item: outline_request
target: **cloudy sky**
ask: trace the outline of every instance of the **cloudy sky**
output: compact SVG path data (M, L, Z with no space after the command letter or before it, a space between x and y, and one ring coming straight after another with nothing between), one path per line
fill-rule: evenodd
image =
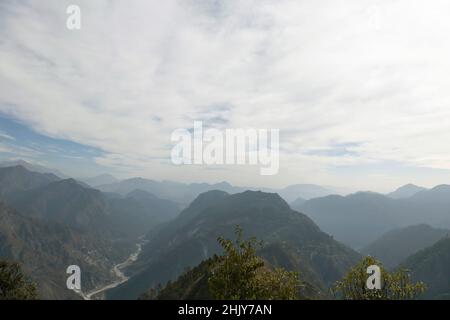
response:
M387 191L402 184L411 182L427 186L450 182L450 2L445 0L424 1L414 0L260 0L256 1L182 0L177 1L123 0L67 1L55 0L23 1L1 0L0 5L0 159L20 158L57 168L77 177L109 172L121 177L139 176L156 179L215 182L225 180L237 185L281 187L292 183L313 183L379 191ZM175 166L170 163L171 133L178 128L192 128L194 120L202 120L206 126L217 128L280 128L280 174L260 177L258 166ZM66 28L66 9L71 3L81 7L82 30L72 31Z

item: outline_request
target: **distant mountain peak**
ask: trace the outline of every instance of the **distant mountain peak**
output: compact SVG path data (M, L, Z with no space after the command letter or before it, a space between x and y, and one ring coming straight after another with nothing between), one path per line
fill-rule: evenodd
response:
M223 199L229 196L227 192L219 190L210 190L212 191L207 191L197 196L197 198L190 204L195 206L201 203L215 201Z
M19 160L14 160L4 161L0 163L0 168L11 167L21 166L29 171L45 174L53 174L60 178L67 178L67 176L57 170L48 168L41 165L30 163L21 159L17 159Z
M18 166L0 168L0 196L5 197L14 196L16 192L21 192L29 190L47 185L52 182L60 180L60 178L53 174L48 173L44 174L31 171L21 165L16 165Z
M142 270L127 282L109 292L109 297L119 297L124 294L131 298L136 293L141 293L143 288L149 288L158 283L175 279L185 267L192 266L220 252L217 242L218 237L232 237L236 224L242 228L245 237L255 237L267 244L287 243L292 250L280 251L280 248L288 248L275 245L265 251L267 261L282 264L292 262L291 270L299 271L303 277L308 271L311 280L320 288L324 288L338 279L346 268L355 263L359 258L358 254L333 240L328 234L322 232L313 221L303 214L291 210L287 203L278 194L259 191L247 191L230 195L224 191L215 190L201 193L189 207L182 211L178 217L155 233L149 236L149 242L138 259ZM316 263L321 265L319 271L309 272Z
M450 197L450 185L442 184L443 185L438 185L434 187L431 189L426 189L419 192L418 192L411 197L412 200L417 201L424 201L427 203L431 203L435 204L442 203L446 203L449 201Z
M436 186L430 190L431 192L442 191L450 191L450 185L445 184L441 184Z
M266 201L271 203L275 205L279 205L285 207L289 207L286 201L277 193L271 193L260 191L256 191L248 190L241 193L238 193L231 196L232 197L237 198L241 198L245 199L249 201Z
M410 187L417 188L421 188L421 187L411 183L409 183L399 188L412 188Z
M426 188L415 185L411 183L405 185L400 187L394 191L388 194L389 197L395 199L402 199L411 197L418 193L422 191L427 190Z

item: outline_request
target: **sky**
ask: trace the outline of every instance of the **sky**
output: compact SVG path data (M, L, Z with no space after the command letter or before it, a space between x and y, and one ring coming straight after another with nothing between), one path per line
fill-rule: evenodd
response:
M0 5L0 159L22 159L53 167L80 177L109 172L121 178L136 176L187 182L216 182L225 180L235 185L277 187L300 183L310 183L384 192L409 182L429 187L450 182L450 22L450 2L442 0L429 1L409 0L261 0L255 1L173 0L19 1L1 0ZM280 167L277 175L260 176L260 166L240 165L207 166L203 165L174 166L170 159L172 132L179 128L192 128L195 120L213 128L280 129ZM73 3L81 8L81 30L68 30L66 8Z

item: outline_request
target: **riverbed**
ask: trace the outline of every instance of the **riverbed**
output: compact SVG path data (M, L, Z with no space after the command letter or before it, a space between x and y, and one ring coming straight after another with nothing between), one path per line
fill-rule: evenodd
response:
M121 271L136 261L138 257L142 250L143 243L138 243L136 251L131 254L126 260L120 263L113 266L112 271L117 278L117 280L111 283L96 289L95 289L88 293L78 292L83 298L84 300L103 299L104 297L100 295L106 291L114 288L125 282L130 278Z

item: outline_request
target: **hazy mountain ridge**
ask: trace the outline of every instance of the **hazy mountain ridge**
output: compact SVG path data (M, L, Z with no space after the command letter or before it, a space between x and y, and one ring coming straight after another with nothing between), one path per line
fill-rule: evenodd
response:
M12 167L21 166L30 171L38 173L47 174L52 174L62 179L68 178L68 176L58 170L45 167L34 163L30 163L26 161L22 160L10 160L8 161L4 161L0 162L0 168Z
M183 183L171 181L159 181L138 177L120 180L107 173L95 176L75 179L86 187L92 187L100 190L106 193L115 193L125 195L137 189L149 192L163 199L168 199L188 206L199 194L213 190L221 190L230 193L239 193L248 190L257 191L261 191L269 193L277 193L289 203L301 197L307 200L332 194L341 194L340 188L328 187L312 184L293 184L280 189L263 187L234 186L225 181L217 183ZM60 179L69 179L69 177L57 170L48 168L21 160L0 162L0 167L22 166L29 171L40 173L53 173Z
M36 218L57 222L69 225L73 228L86 231L86 230L95 231L99 233L104 233L109 227L108 215L109 215L107 202L99 190L91 189L87 189L73 179L68 179L50 183L48 185L30 190L19 194L11 201L12 205L20 211L25 212Z
M27 170L24 166L15 166L11 167L0 168L0 197L7 199L11 196L19 192L23 192L47 185L52 182L60 181L60 178L52 174L43 174Z
M134 191L126 197L108 197L96 189L88 188L84 184L72 179L62 180L53 175L31 172L21 166L0 169L0 190L6 203L19 211L4 208L0 222L1 233L0 237L1 257L18 260L24 264L31 275L40 284L42 296L46 298L75 298L74 294L65 288L66 268L72 264L79 265L82 269L84 279L83 288L85 292L99 285L112 281L115 277L109 272L113 265L122 261L134 250L137 239L157 224L172 219L179 211L177 205L144 192Z
M344 243L358 249L366 246L374 241L384 233L394 228L399 228L417 224L428 224L434 227L450 228L450 216L449 212L450 202L450 186L442 185L431 189L421 191L408 198L402 199L393 199L384 195L370 192L361 192L343 197L335 195L308 200L302 205L295 208L305 213L325 231L331 234Z
M62 224L47 222L27 217L8 207L0 202L0 257L20 262L25 266L25 270L38 285L39 291L42 298L51 299L79 299L78 295L66 288L66 268L71 264L79 265L83 271L82 284L83 290L89 290L100 284L111 281L113 277L109 271L115 261L120 261L121 257L119 253L114 251L108 243L85 233L77 232Z
M326 232L330 233L339 241L356 248L364 246L376 238L382 233L392 229L392 226L396 226L397 222L392 214L393 210L393 200L380 194L362 192L343 197L344 196L333 195L321 198L312 199L305 202L299 207L293 208L305 213Z
M161 199L145 191L139 190L135 190L123 197L113 197L108 200L109 209L113 218L115 229L127 232L129 236L143 235L160 224L173 220L179 213L180 209L178 204L169 200ZM124 226L128 227L124 230Z
M373 256L380 260L387 267L391 269L398 266L401 262L409 256L425 248L433 245L446 236L450 235L450 229L437 229L425 224L410 226L404 228L392 230L384 234L378 239L366 247L361 250L362 253Z
M413 196L419 192L427 190L426 188L414 185L415 184L408 184L403 186L388 194L386 195L389 197L395 199L401 199L408 198Z
M232 195L228 195L220 191L211 191L201 195L186 209L174 221L169 223L156 234L148 236L150 241L145 247L136 264L128 271L134 275L128 282L110 292L108 297L119 298L135 298L157 284L176 279L188 266L193 267L214 254L220 252L220 247L217 242L218 236L232 237L235 225L240 225L243 229L246 236L255 236L269 244L288 242L286 247L296 248L289 252L303 263L295 265L306 274L310 274L317 285L323 288L335 280L351 265L357 261L360 255L343 245L336 242L328 235L324 233L306 216L290 209L289 205L277 194L249 191ZM274 252L267 250L268 256L274 258Z
M412 279L416 281L423 281L427 286L427 291L424 293L423 298L430 299L450 299L450 237L446 237L432 246L422 250L406 259L400 266L410 270Z
M69 225L73 228L96 233L98 236L118 238L126 236L136 238L142 235L159 223L168 221L176 216L179 212L178 205L168 200L160 199L148 193L135 190L126 196L109 197L100 191L89 187L73 179L59 180L56 176L31 172L22 167L0 168L0 190L6 190L4 199L12 206L20 211L25 212L32 217L52 221ZM10 183L9 179L17 182Z
M0 196L8 205L1 205L0 236L0 256L21 261L29 272L40 284L45 297L56 298L60 297L77 298L71 292L67 293L64 286L66 274L59 271L74 261L88 271L84 286L90 288L110 280L110 267L125 258L139 237L148 232L148 242L137 262L127 269L128 274L133 276L130 281L109 292L109 297L137 297L154 285L175 279L188 267L194 267L221 249L216 242L218 235L232 238L235 225L242 225L246 236L254 235L266 243L259 253L268 263L297 271L312 285L313 291L320 295L360 257L356 252L333 240L333 237L356 248L367 246L361 252L375 255L391 269L409 255L436 243L448 230L413 224L429 223L433 227L450 227L450 185L440 185L428 190L409 185L399 188L401 195L360 192L346 196L332 195L307 200L297 195L291 207L308 215L293 211L282 197L274 193L246 190L226 183L212 184L202 183L186 184L167 181L160 182L143 179L132 179L131 184L114 183L121 188L103 192L74 179L60 179L57 175L33 172L20 165L0 169ZM415 260L406 259L418 278L428 279L433 289L427 297L446 296L447 292L442 287L447 262L441 245L437 250L440 254L423 255ZM285 197L292 197L300 190L311 185L295 185L286 188ZM195 199L179 214L180 204L196 195ZM124 193L127 189L136 186L136 181L147 190L136 188ZM163 199L160 194L173 197L176 201ZM210 190L214 186L228 191Z
M181 204L187 205L201 193L212 190L217 189L232 193L241 192L241 188L234 187L227 183L212 184L202 183L185 184L168 181L164 181L160 182L158 181L140 178L133 178L114 183L115 184L103 185L98 187L101 191L118 193L124 195L125 195L137 189L145 191L155 195L155 196L177 202Z
M167 181L158 181L140 178L131 178L115 183L97 186L100 191L118 193L124 195L136 189L140 189L151 193L161 198L172 200L186 206L190 204L199 194L209 191L216 190L220 190L231 194L243 192L247 190L257 191L261 191L269 193L277 193L288 202L292 202L300 196L306 199L328 195L334 193L333 191L317 185L307 184L298 184L285 187L281 189L265 188L245 187L233 186L227 182L222 182L213 184L203 183L193 183L189 184Z

